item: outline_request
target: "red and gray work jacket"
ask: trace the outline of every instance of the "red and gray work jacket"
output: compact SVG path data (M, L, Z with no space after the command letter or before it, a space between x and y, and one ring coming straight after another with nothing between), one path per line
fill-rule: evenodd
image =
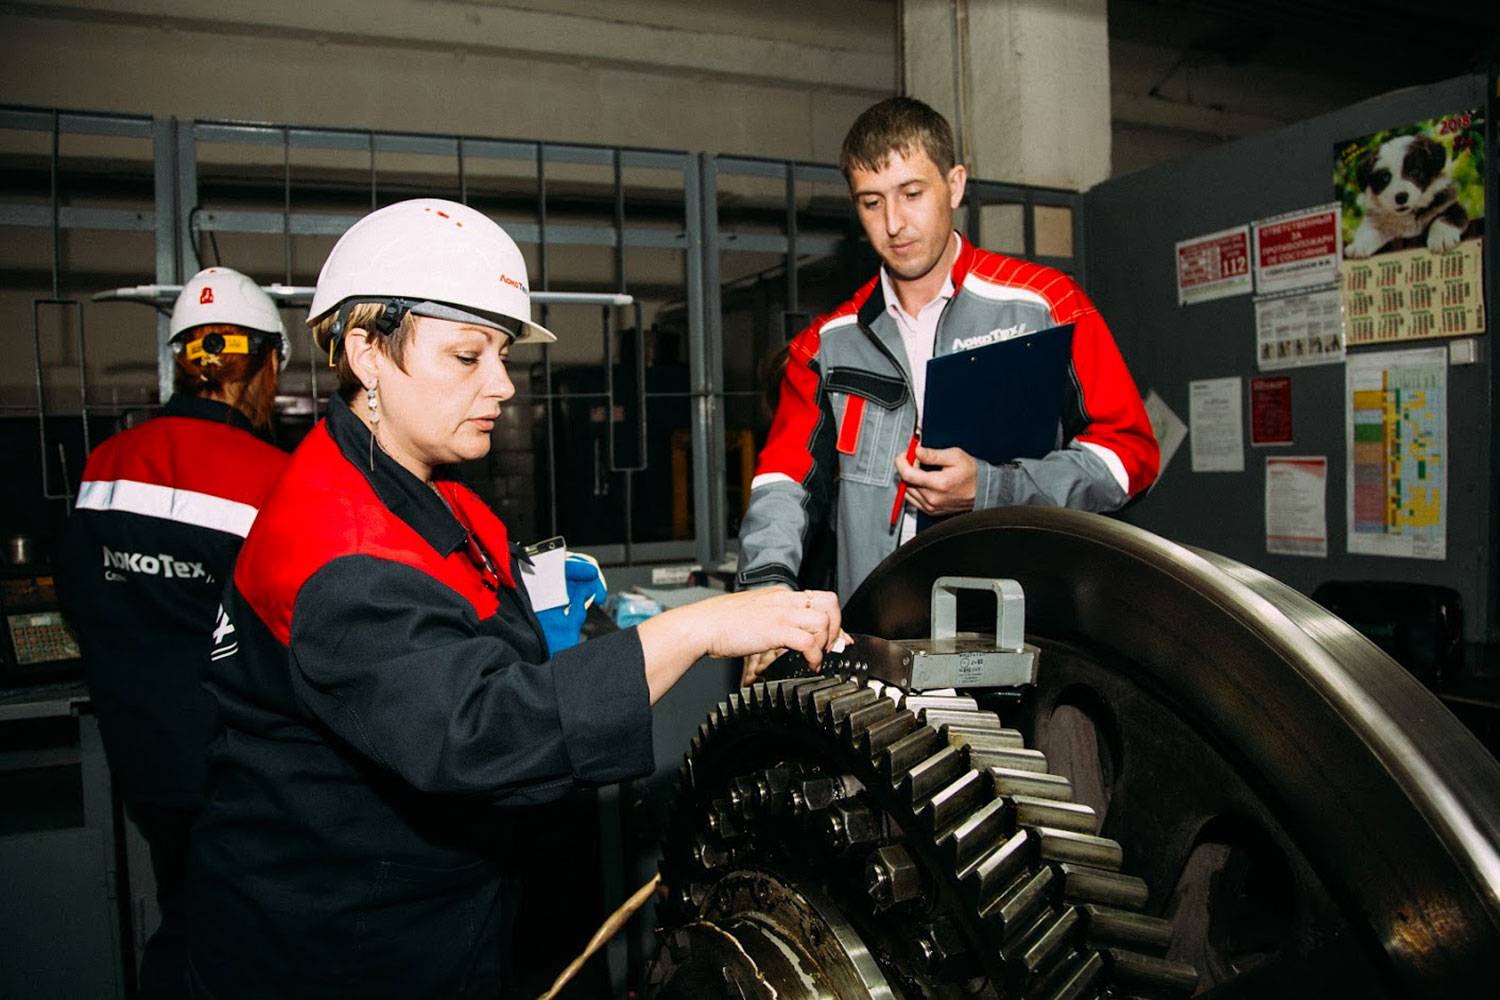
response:
M845 599L899 543L899 525L891 525L898 483L894 457L907 448L918 423L909 363L895 319L889 314L878 274L835 312L818 318L792 341L778 409L756 470L750 502L740 530L739 586L797 585L805 550L815 532L832 520L837 538L836 590ZM954 291L939 320L932 355L939 356L1067 323L1074 324L1070 378L1059 425L1057 449L1046 456L997 465L977 460L975 509L1022 504L1054 505L1094 511L1116 510L1155 481L1159 451L1139 394L1100 313L1073 279L1054 269L988 252L962 240L951 274Z

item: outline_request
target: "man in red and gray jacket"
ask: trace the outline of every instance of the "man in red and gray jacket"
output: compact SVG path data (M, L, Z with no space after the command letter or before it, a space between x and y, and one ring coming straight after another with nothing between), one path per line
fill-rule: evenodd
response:
M771 433L760 457L740 535L739 587L798 586L807 541L831 516L837 537L836 590L845 600L879 562L915 533L915 511L938 515L1013 504L1046 504L1096 511L1114 511L1152 484L1158 469L1158 449L1138 392L1102 317L1075 281L1055 269L990 253L969 244L952 228L953 213L962 200L967 172L956 160L951 129L944 118L919 100L897 96L874 105L856 120L844 142L840 163L866 234L883 263L880 273L837 310L816 320L793 340ZM1057 449L1044 457L993 465L955 448L918 448L909 463L906 453L920 422L928 359L1065 324L1074 323L1070 380L1061 416ZM764 656L747 663L747 677L768 661ZM904 481L904 510L891 517Z

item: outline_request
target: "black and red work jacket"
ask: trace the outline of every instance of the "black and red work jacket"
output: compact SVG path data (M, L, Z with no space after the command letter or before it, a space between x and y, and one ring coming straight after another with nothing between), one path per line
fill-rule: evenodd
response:
M195 809L203 801L208 743L214 732L214 707L201 686L223 588L258 509L290 456L253 435L249 421L236 409L214 400L175 394L158 417L107 438L89 455L75 508L59 548L58 578L66 616L78 635L88 682L115 785L124 800Z
M228 592L207 678L224 725L214 753L209 799L194 834L189 907L192 974L199 992L215 997L449 997L492 972L500 947L498 924L504 871L521 860L506 855L506 831L522 812L504 807L554 799L577 785L620 782L652 768L651 718L641 645L634 629L611 633L551 656L517 575L517 558L503 524L473 492L454 481L439 481L440 496L371 444L369 429L337 398L326 416L298 448L247 539Z

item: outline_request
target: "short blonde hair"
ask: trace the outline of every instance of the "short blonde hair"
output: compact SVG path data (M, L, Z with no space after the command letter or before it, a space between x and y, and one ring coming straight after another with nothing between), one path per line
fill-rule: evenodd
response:
M415 328L416 314L407 310L396 330L388 334L381 333L377 324L385 313L386 305L381 302L360 302L348 306L343 331L358 328L365 330L371 343L389 357L404 372L404 349ZM365 387L352 370L342 344L342 334L337 343L333 343L333 329L339 315L346 307L339 306L312 326L313 339L321 352L327 352L331 366L337 369L338 394L347 402Z

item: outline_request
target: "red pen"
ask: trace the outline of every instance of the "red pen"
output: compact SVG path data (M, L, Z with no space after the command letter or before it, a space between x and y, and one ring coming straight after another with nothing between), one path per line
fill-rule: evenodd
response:
M894 507L891 515L890 526L895 527L899 521L903 506L907 487L907 482L903 478L898 484ZM909 465L914 462L919 440L919 433L914 431L907 450L906 460Z

